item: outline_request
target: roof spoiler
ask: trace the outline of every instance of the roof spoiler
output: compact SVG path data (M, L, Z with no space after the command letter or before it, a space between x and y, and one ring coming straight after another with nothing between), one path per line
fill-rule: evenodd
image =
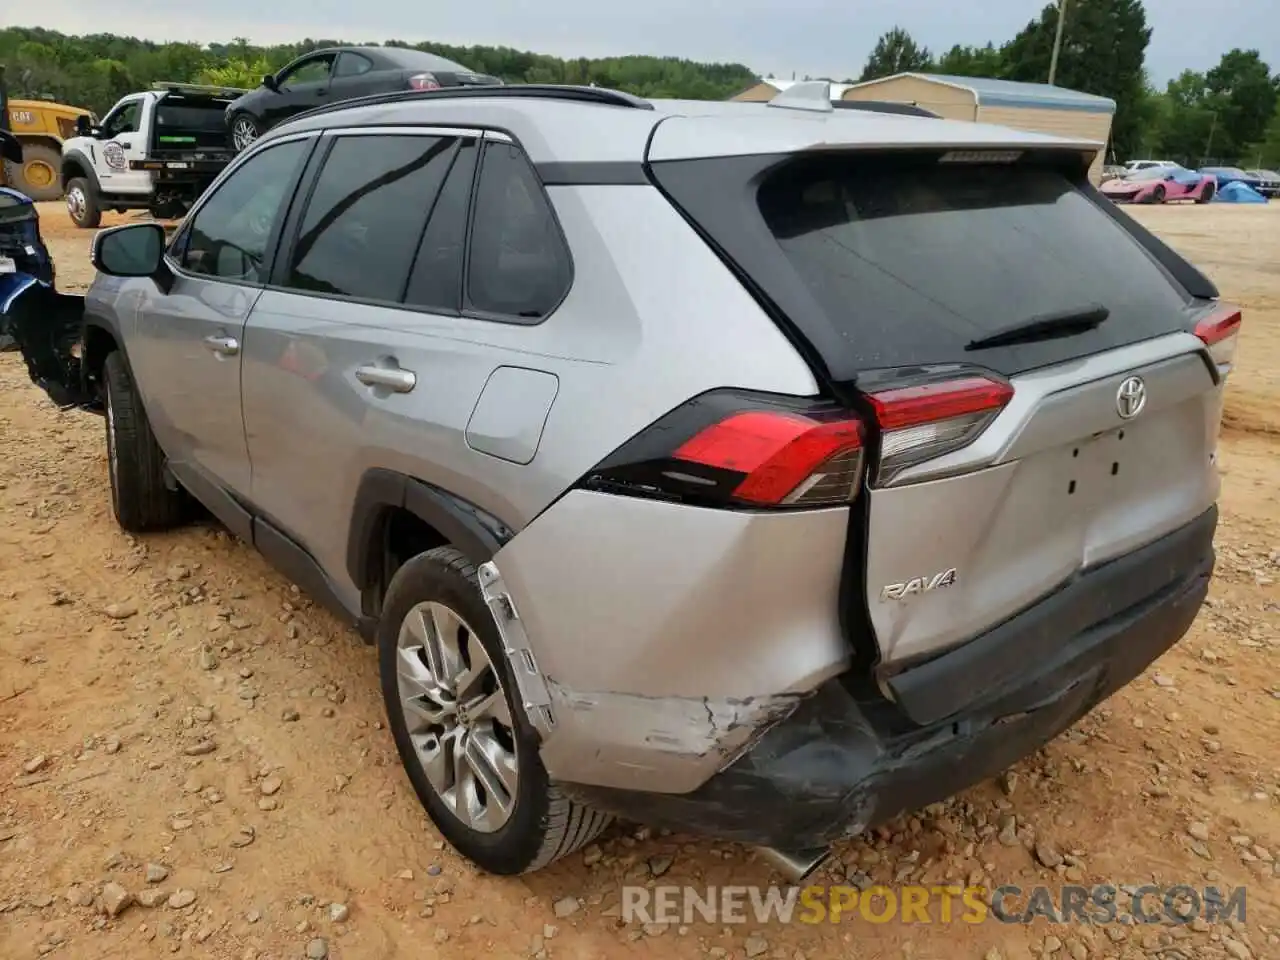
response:
M838 100L832 104L837 109L857 110L880 113L912 116L936 119L941 119L941 115L913 103L889 101L874 101Z

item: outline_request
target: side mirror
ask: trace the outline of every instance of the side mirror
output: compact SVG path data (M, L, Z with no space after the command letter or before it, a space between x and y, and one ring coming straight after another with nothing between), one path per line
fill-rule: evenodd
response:
M268 89L274 91L278 91L278 86L275 75L268 74L263 76L262 85Z
M91 260L95 268L105 274L118 277L155 277L162 269L165 244L165 232L163 226L157 223L136 223L101 230L94 238L92 245Z
M75 125L75 131L78 136L93 136L94 125L89 116L81 115L76 118Z

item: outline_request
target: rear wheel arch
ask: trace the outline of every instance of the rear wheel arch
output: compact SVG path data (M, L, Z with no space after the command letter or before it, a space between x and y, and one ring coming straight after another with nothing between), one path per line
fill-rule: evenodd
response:
M453 493L397 471L375 468L365 472L357 489L348 534L347 569L353 583L361 590L363 614L377 617L388 585L397 568L417 554L450 544L477 566L491 559L516 532L497 517Z

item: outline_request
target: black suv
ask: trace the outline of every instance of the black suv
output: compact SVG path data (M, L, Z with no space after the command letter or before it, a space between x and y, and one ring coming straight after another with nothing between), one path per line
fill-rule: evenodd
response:
M315 50L296 59L275 74L265 76L260 87L244 94L228 106L226 116L232 146L239 153L270 128L288 118L312 108L367 95L407 90L428 90L448 87L499 85L501 79L477 73L452 61L415 49L392 47L335 47Z

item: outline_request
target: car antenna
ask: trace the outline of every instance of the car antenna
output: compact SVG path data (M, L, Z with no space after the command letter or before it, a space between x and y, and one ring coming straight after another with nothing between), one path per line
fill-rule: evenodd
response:
M777 108L803 110L827 113L834 112L831 97L831 82L826 80L798 82L770 100L768 106Z

